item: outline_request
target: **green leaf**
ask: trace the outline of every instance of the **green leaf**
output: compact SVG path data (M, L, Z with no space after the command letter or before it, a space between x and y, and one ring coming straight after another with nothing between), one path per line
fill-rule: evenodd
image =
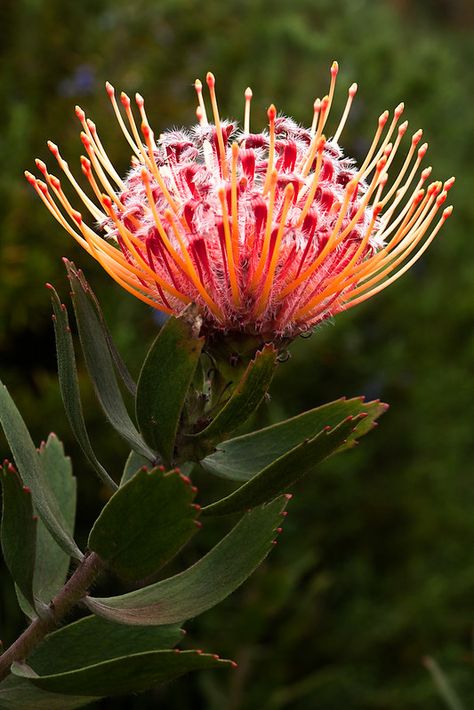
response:
M280 457L307 439L312 439L327 426L334 427L349 416L356 417L364 412L367 416L358 423L356 428L339 450L354 446L355 437L359 438L374 427L374 421L386 411L388 405L375 401L365 403L363 398L342 399L326 404L274 425L224 442L218 446L216 452L204 459L201 464L207 471L221 477L242 481L247 481Z
M67 417L72 430L84 454L91 465L105 484L115 490L117 486L95 455L89 438L84 419L77 373L74 348L69 323L67 308L62 304L56 291L49 283L48 287L51 291L51 299L54 314L53 318L57 353L58 375L60 390Z
M40 459L26 426L6 387L0 382L0 422L3 428L22 480L26 486L31 489L33 504L36 511L53 537L63 550L80 560L83 556L69 532L68 526L51 490L47 480L43 473Z
M72 291L72 296L80 340L87 368L91 378L99 401L110 423L134 450L142 454L152 461L156 458L154 452L146 445L132 421L125 406L121 392L115 375L113 359L110 352L107 340L101 327L100 320L87 295L89 287L82 275L71 262L66 262L66 266L70 280Z
M242 378L233 391L229 400L205 429L193 436L187 438L193 447L196 457L199 461L220 442L239 426L244 423L257 408L267 393L276 368L277 360L277 352L272 344L266 344L249 364Z
M34 513L30 490L24 486L18 473L11 465L4 465L0 470L3 493L3 502L1 532L1 540L3 553L6 564L14 581L28 602L33 606L33 578L35 563L37 528L37 520Z
M284 496L269 504L256 509L245 515L226 537L198 562L180 574L135 591L119 596L107 598L86 597L85 604L96 614L125 624L154 625L177 623L196 616L213 607L238 588L250 575L268 554L282 521L282 515L287 501Z
M286 490L298 480L304 476L314 472L323 460L338 450L345 444L364 414L360 414L355 420L352 415L332 429L327 431L323 430L312 439L306 440L269 465L228 496L202 509L204 513L221 515L240 511L267 501Z
M175 469L166 473L155 467L152 471L141 470L114 494L102 511L95 523L90 534L88 544L89 548L94 551L120 576L130 579L141 579L155 572L173 557L197 530L197 507L193 505L195 490L191 485L190 480Z
M136 453L135 451L131 451L126 461L120 484L121 487L130 480L141 468L149 466L149 460L140 454Z
M38 674L63 673L81 668L86 660L88 665L92 665L131 654L172 648L182 639L184 632L176 625L153 627L128 626L111 622L96 616L88 616L49 634L28 658L28 663Z
M190 671L233 666L232 662L215 656L194 651L161 650L130 655L63 673L44 675L36 675L30 667L14 663L11 671L16 676L26 678L42 689L60 693L71 693L75 695L88 694L113 696L145 691L161 683L167 682Z
M167 464L172 463L175 443L178 426L186 397L195 372L204 343L204 338L195 337L193 324L187 316L177 318L170 317L163 326L148 353L140 374L137 388L136 407L137 422L146 441L159 452Z
M45 444L40 445L39 453L44 475L50 486L58 505L62 512L67 531L72 535L74 530L77 491L76 480L72 473L72 468L70 458L65 456L63 446L57 436L52 433ZM70 563L70 556L60 548L41 521L38 522L37 543L33 591L35 599L48 604L65 583Z
M98 697L82 696L81 697L56 693L52 693L42 690L34 685L28 680L10 675L0 683L0 710L74 710L88 705L99 698Z
M86 295L94 309L98 318L102 332L106 341L117 372L128 391L135 397L136 395L136 384L113 340L103 314L98 300L83 273L77 270L74 264L66 259L63 260L67 268L69 265L79 276L79 281L83 288Z

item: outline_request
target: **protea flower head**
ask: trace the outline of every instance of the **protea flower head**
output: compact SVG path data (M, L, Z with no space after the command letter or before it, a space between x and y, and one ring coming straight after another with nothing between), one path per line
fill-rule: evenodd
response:
M50 150L92 217L92 225L72 206L57 177L49 173L43 161L35 161L45 180L25 174L55 218L120 285L149 305L168 314L178 314L188 303L195 302L209 330L275 337L294 337L333 315L363 302L399 278L425 251L453 209L440 210L455 179L426 185L432 168L420 168L428 147L421 143L422 131L417 130L402 148L408 122L400 123L404 104L380 115L368 152L360 167L344 154L339 141L358 86L352 83L342 116L330 134L327 129L338 69L333 62L328 95L315 100L311 128L302 127L270 106L268 110L268 127L258 133L251 132L250 117L252 90L246 89L243 127L220 118L212 73L207 75L212 121L208 117L200 80L195 81L198 124L189 129L166 131L156 138L147 118L143 98L137 93L135 113L130 98L122 92L119 107L113 86L106 84L116 118L133 153L129 173L123 180L112 165L94 124L78 106L75 111L83 127L81 137L87 156L81 156L81 165L91 189L87 193L77 181L55 144L49 143ZM397 153L404 153L400 169L392 176L390 169Z

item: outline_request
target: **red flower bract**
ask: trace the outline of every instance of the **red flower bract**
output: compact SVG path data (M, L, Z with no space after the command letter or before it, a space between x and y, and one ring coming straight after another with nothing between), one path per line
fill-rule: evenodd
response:
M156 140L146 115L143 97L135 95L141 125L139 130L128 95L120 94L128 128L110 83L106 87L120 126L133 152L130 173L122 180L111 163L93 124L78 106L75 111L83 126L82 141L88 156L81 156L81 167L91 187L90 196L80 186L54 144L48 143L53 154L104 235L100 236L71 205L57 177L50 174L42 161L35 161L46 181L25 174L53 215L120 285L149 305L170 314L178 314L189 302L196 302L209 329L290 338L371 297L402 275L423 254L453 209L449 207L438 213L455 178L424 187L432 168L419 169L428 145L421 145L421 129L412 136L400 171L390 179L389 170L407 130L407 122L399 124L404 104L380 116L373 140L360 169L344 155L338 143L358 86L350 86L346 106L330 140L324 134L332 102L338 68L334 62L328 96L314 102L313 125L308 129L277 113L273 104L268 110L268 129L260 133L250 133L251 89L245 91L244 129L219 117L213 74L207 75L213 122L208 122L201 82L196 81L198 124L189 130L167 131Z

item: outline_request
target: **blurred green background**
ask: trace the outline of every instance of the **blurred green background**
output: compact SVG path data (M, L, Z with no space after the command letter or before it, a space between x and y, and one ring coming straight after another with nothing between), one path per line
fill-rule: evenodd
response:
M54 165L44 141L56 141L73 167L82 151L73 105L80 103L95 120L113 160L123 172L130 156L113 120L103 83L108 79L118 88L144 94L155 131L194 122L193 80L211 70L216 74L222 114L241 118L244 87L254 88L253 126L264 126L269 102L302 122L310 123L314 96L325 94L331 61L338 58L341 68L334 115L344 106L346 86L357 80L359 92L343 142L347 154L362 157L379 113L404 99L411 129L424 128L435 179L459 178L452 195L455 213L420 264L387 291L292 346L292 358L280 368L268 410L261 415L269 422L338 397L363 394L392 404L377 430L350 453L328 462L318 476L299 484L280 543L260 571L224 604L188 625L188 643L239 660L239 671L192 675L152 694L98 703L100 708L203 708L211 710L402 710L445 708L421 659L427 654L436 657L468 709L474 705L473 632L474 598L474 494L473 459L474 267L472 157L474 153L474 7L471 0L272 0L208 0L203 5L189 0L2 0L0 7L1 103L0 157L0 369L38 442L53 428L73 457L81 497L78 536L83 541L105 495L74 443L64 417L56 383L54 346L46 281L53 282L66 299L68 290L60 256L67 255L83 268L100 299L115 338L135 373L157 327L151 311L112 283L51 218L22 177L36 155ZM127 450L106 425L83 371L81 377L89 426L98 451L111 470L119 471ZM22 626L7 573L2 574L1 638L9 643ZM181 559L190 563L216 539L212 525ZM201 481L208 494L215 483ZM0 454L8 454L2 439Z

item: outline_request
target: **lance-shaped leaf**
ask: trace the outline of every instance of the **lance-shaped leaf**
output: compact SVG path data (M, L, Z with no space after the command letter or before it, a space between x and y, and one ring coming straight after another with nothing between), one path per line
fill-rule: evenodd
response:
M115 373L113 359L110 352L107 340L101 327L100 320L93 306L86 293L88 287L82 276L71 263L67 261L66 266L70 280L74 307L80 340L87 368L92 380L99 401L110 423L132 448L145 456L151 461L155 459L155 454L145 443L133 423L125 406Z
M79 282L83 289L85 294L95 311L99 321L102 332L106 341L117 372L129 392L134 396L136 395L136 384L113 340L100 306L98 299L86 279L82 271L76 269L75 265L64 257L63 261L68 270L74 271L78 278Z
M283 455L306 440L313 438L326 427L335 427L349 416L356 417L363 412L367 416L360 421L339 450L353 446L355 440L371 430L376 419L385 412L388 406L378 401L365 402L363 398L342 399L329 403L268 427L224 442L218 446L216 452L204 459L201 464L207 471L221 477L239 481L247 481Z
M16 676L29 679L34 685L50 692L106 696L113 696L130 693L142 692L162 683L167 682L190 671L217 668L228 668L234 665L232 661L221 659L214 655L201 653L194 651L161 650L129 655L67 672L47 675L39 675L29 666L16 663L12 665L12 673Z
M123 472L122 477L120 481L120 486L122 486L126 483L141 469L149 466L149 462L146 458L134 451L131 451L126 461Z
M82 559L82 555L71 535L63 515L45 476L44 476L40 459L26 426L16 406L4 385L0 382L0 420L22 480L25 485L31 489L33 504L36 511L53 537L63 550L77 559Z
M74 710L88 705L99 698L98 696L75 696L68 694L53 693L42 690L25 678L16 677L11 674L0 683L0 710Z
M34 513L30 489L24 486L18 473L11 464L6 463L0 470L0 475L3 493L1 536L2 548L5 562L15 583L30 605L33 605L33 577L35 565L37 529L37 520Z
M277 352L271 344L266 344L249 364L240 381L235 388L229 400L205 429L193 436L188 437L188 441L193 446L196 458L201 459L221 441L225 439L231 432L246 421L257 408L267 393L276 368L277 360Z
M86 598L86 605L96 614L125 624L154 625L177 623L196 616L216 605L241 585L267 556L282 522L282 516L287 500L284 496L267 505L257 508L244 516L225 538L200 560L182 573L141 589L120 596L107 598Z
M87 459L104 483L113 489L117 488L115 483L95 455L89 438L84 419L77 373L75 355L66 306L62 304L56 291L49 283L48 287L51 291L51 299L54 314L53 318L57 353L58 375L60 390L67 417L72 430Z
M128 626L111 622L96 616L88 616L49 634L28 658L28 664L40 675L61 673L80 669L86 660L88 666L132 654L173 648L183 638L184 632L176 625L153 627Z
M178 318L169 318L161 329L144 362L137 386L136 413L140 429L146 441L159 452L167 464L172 463L177 430L187 393L195 373L204 342L204 338L195 336L195 326L192 321L192 313Z
M349 417L333 429L322 431L313 438L303 442L272 463L227 497L203 508L204 513L220 515L239 511L260 504L273 498L287 489L302 477L315 471L322 460L326 458L339 449L345 443L365 414L360 414L357 418Z
M167 472L155 468L150 471L142 469L114 494L102 511L91 531L88 544L89 548L94 551L120 576L131 579L141 579L155 572L173 557L196 531L199 524L196 519L200 507L192 505L196 490L191 486L190 479L180 473L178 469Z

